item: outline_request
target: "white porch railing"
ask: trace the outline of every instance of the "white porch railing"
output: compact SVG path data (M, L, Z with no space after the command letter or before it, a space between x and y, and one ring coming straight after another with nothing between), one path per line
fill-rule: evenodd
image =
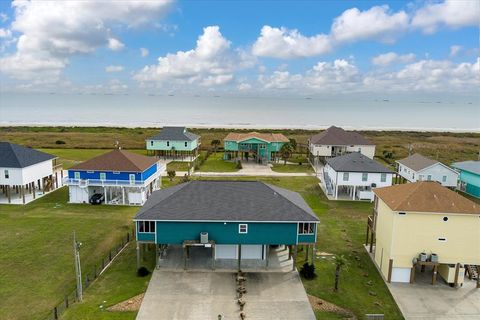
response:
M90 185L97 186L137 186L139 187L147 185L152 179L144 180L111 180L89 179L74 179L66 177L63 181L64 184L69 185L75 186L86 187Z

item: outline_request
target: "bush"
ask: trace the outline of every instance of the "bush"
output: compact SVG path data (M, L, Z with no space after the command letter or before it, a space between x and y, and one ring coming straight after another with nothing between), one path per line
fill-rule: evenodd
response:
M167 174L168 176L170 181L173 181L174 177L175 179L176 173L174 170L169 170L168 172L167 170Z
M140 267L137 271L137 276L140 277L145 277L149 275L150 273L150 272L147 268L142 266L143 267Z
M315 278L316 274L315 273L315 268L314 264L308 264L308 262L306 262L302 267L300 271L301 276L306 279L311 279Z
M303 163L301 161L297 163L300 165L300 167Z
M182 179L182 182L189 182L190 180L190 178L188 174L185 174Z
M238 160L236 166L237 169L242 169L242 165L240 160Z
M55 144L59 145L64 144L66 144L66 142L62 140L57 140L56 139Z

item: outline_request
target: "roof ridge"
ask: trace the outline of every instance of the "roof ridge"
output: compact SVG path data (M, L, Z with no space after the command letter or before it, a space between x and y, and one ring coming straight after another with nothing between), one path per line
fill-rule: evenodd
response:
M137 154L130 152L127 151L122 149L115 149L117 150L121 153L124 158L138 170L140 171L144 171L130 158L131 155L136 156Z

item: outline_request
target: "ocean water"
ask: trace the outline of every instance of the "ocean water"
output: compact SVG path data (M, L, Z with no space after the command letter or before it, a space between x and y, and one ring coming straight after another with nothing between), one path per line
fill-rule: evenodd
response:
M167 125L185 125L190 127L283 128L319 129L334 125L352 129L457 131L480 132L480 104L478 100L457 102L433 101L414 99L373 99L365 97L353 98L244 97L222 96L187 96L132 94L119 95L107 94L25 94L1 93L0 98L0 126L32 125L73 126L104 126L155 127Z

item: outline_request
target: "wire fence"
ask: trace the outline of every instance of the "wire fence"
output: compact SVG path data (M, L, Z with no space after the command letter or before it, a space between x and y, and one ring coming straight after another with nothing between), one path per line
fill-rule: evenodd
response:
M118 244L111 249L105 257L101 259L100 263L94 265L92 270L91 268L88 272L82 273L82 284L83 290L87 289L93 282L96 279L106 270L107 270L111 263L116 257L134 238L134 229L126 233ZM64 296L64 297L51 311L46 319L47 320L58 320L63 312L70 307L75 303L79 301L78 293L75 287L74 290Z

